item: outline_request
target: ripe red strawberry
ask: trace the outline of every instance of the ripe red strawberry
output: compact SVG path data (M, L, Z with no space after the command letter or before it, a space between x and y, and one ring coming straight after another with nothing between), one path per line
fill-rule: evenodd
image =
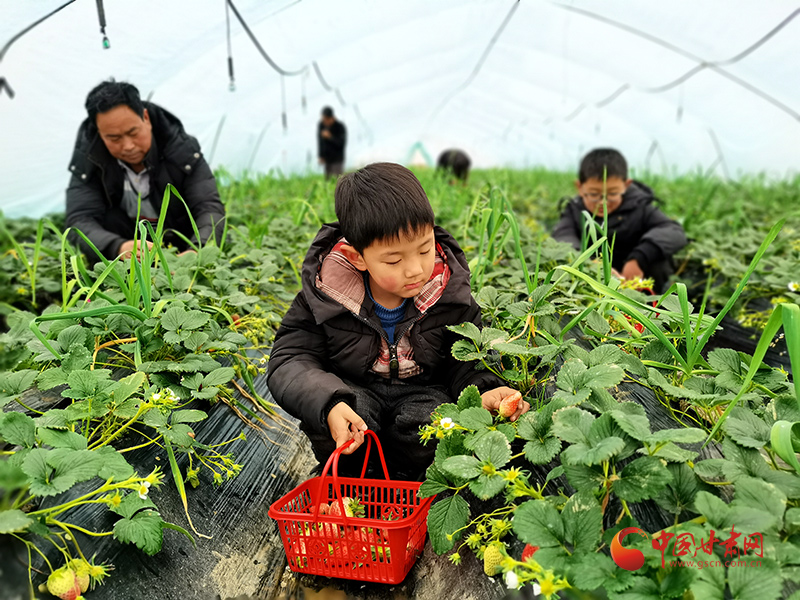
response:
M506 397L501 401L498 412L501 417L508 418L512 416L517 411L519 404L522 399L521 393L518 391Z
M47 581L47 589L52 595L56 596L62 600L77 600L81 595L81 587L76 574L73 570L66 566L58 569L52 572Z
M364 517L365 508L358 498L342 497L346 517ZM329 514L335 516L342 516L340 501L334 500L330 503Z
M321 503L319 507L319 515L326 515L330 513L330 506L326 503Z
M526 544L521 557L522 562L528 561L540 547L529 544Z

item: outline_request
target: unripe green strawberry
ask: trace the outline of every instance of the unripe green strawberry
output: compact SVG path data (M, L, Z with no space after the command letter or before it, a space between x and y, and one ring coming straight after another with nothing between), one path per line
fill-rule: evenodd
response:
M501 401L498 412L500 416L507 418L511 417L517 410L520 402L522 398L521 393L518 391L508 396Z
M489 545L484 552L484 571L487 576L495 576L499 571L503 556L499 548L494 545Z
M52 572L47 581L47 589L52 595L56 596L62 600L77 600L81 595L81 588L75 572L70 568L65 566Z

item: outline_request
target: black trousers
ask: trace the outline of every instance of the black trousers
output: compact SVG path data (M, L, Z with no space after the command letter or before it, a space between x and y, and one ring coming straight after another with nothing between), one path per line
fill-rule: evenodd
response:
M419 427L430 423L432 413L439 405L453 401L443 387L409 385L396 380L387 380L372 383L365 387L345 381L355 394L354 410L378 436L382 446L391 479L417 480L424 476L425 470L433 461L436 443L432 440L424 447L419 438ZM301 423L300 428L309 437L315 457L323 465L335 449L336 445L329 432L319 433L311 431L306 425ZM339 475L352 477L359 476L363 465L367 441L352 455L341 455L339 462ZM369 461L370 478L384 478L377 451L373 444Z

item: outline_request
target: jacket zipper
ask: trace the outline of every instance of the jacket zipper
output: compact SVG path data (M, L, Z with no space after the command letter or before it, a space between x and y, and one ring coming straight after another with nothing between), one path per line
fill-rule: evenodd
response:
M398 342L389 343L388 336L383 328L379 328L366 318L351 312L358 320L366 324L374 330L379 333L380 337L386 341L389 350L390 360L389 364L390 368L390 378L399 378L399 360L397 352ZM409 331L411 327L424 317L426 313L422 313L417 317L397 335L395 335L395 339L399 341L405 333Z

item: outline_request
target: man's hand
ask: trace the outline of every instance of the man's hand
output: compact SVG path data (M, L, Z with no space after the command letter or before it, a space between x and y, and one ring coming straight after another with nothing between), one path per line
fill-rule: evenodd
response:
M494 413L497 412L503 399L519 392L507 386L501 386L485 392L481 395L482 401L482 407ZM530 404L523 400L519 404L515 413L510 418L511 421L516 421L519 417L530 409Z
M178 254L177 256L181 257L190 254L197 254L197 252L191 248L179 253Z
M631 259L624 264L623 269L621 274L623 279L628 280L636 278L643 279L644 277L644 273L636 259Z
M318 163L321 165L323 165L325 162L324 158L320 157L318 159Z
M354 442L341 454L352 454L364 441L364 433L368 428L364 420L351 409L349 405L344 402L339 402L330 411L327 418L327 423L333 439L336 443L336 448L340 447L349 440L353 438Z
M134 245L134 240L129 240L122 243L119 248L118 253L124 259L131 258ZM139 240L137 248L137 256L140 257L141 255L141 248L142 242ZM153 243L148 241L146 243L149 249L152 249Z
M329 130L325 129L323 129L321 133L321 135L323 138L330 139L332 136L331 132Z

